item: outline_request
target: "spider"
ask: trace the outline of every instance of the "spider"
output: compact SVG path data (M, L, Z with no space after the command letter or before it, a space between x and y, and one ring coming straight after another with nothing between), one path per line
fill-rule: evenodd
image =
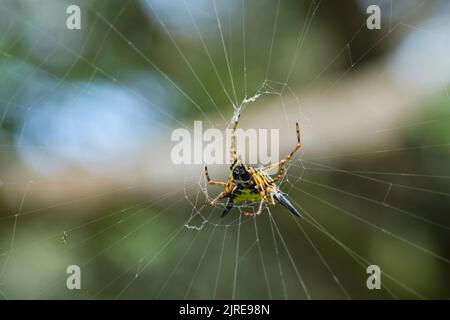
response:
M285 207L294 215L298 217L302 217L298 210L294 207L288 199L280 190L277 184L284 176L286 163L289 162L295 153L301 146L299 125L296 122L297 143L292 151L285 158L278 162L264 167L254 167L247 165L237 156L236 143L236 130L240 116L238 115L233 122L233 126L231 138L231 148L232 164L230 168L231 172L229 177L228 182L219 182L211 180L209 176L207 166L204 169L205 177L208 184L226 188L207 205L213 206L223 198L229 198L221 217L226 216L231 210L235 203L244 202L254 202L259 201L258 210L254 213L243 212L247 216L253 216L260 215L263 209L264 203L271 205L275 205L274 198ZM277 168L276 176L270 176L268 173Z

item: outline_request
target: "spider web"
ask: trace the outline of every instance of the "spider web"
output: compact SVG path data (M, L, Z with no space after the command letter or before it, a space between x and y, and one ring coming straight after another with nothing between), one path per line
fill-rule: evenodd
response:
M152 110L150 115L141 109L132 111L137 118L148 120L156 131L190 126L188 121L176 113L189 108L212 127L226 128L240 114L243 127L252 123L282 123L286 132L286 151L294 145L295 122L300 121L303 148L287 166L281 188L305 217L297 220L281 206L265 206L261 217L244 217L243 212L255 210L254 205L238 206L225 218L220 218L224 203L210 209L204 205L220 190L205 183L202 168L195 167L163 191L147 188L153 178L123 180L99 191L106 177L87 178L83 185L90 187L57 202L35 199L38 189L49 188L48 182L37 169L24 170L19 177L1 169L1 188L8 212L1 215L0 296L6 299L79 298L104 299L151 298L266 298L271 299L448 298L450 276L448 198L448 139L434 136L448 127L448 78L440 79L440 90L425 97L445 106L438 117L425 114L389 126L359 127L353 138L358 149L333 148L339 141L337 132L320 133L328 114L314 112L309 96L328 97L357 72L362 72L366 57L379 47L407 32L431 37L443 52L448 41L444 28L432 24L429 29L414 24L414 18L424 7L424 0L405 6L392 1L377 1L389 18L382 29L372 38L363 21L352 29L352 38L338 40L331 53L316 57L324 63L309 73L306 63L316 52L311 50L327 5L327 1L306 1L296 8L302 12L301 19L289 18L290 5L280 1L213 1L200 8L189 2L180 1L176 10L179 19L190 22L188 35L203 54L204 61L199 61L183 41L186 33L156 1L143 1L140 8L151 11L151 19L171 49L170 56L186 69L171 73L162 59L149 58L146 37L127 33L123 20L136 1L115 3L117 10L112 18L101 5L79 2L92 23L82 33L80 45L73 45L62 29L54 35L26 14L27 0L17 6L7 1L2 2L1 44L3 80L18 83L0 97L2 106L1 129L17 122L15 141L2 133L2 160L12 158L29 148L41 150L35 166L44 165L56 150L51 135L35 143L27 139L27 131L33 123L33 112L61 91L70 89L70 99L83 102L85 95L99 103L107 98L95 83L100 80L112 84ZM111 37L127 45L125 50L159 77L155 84L167 88L183 108L175 111L166 107L166 101L156 101L137 88L139 81L130 81L108 63L103 51L112 50ZM65 268L72 264L80 265L82 272L82 290L67 290ZM382 290L368 290L366 267L372 264L379 265L382 271ZM258 37L260 25L252 17L260 13L270 18L267 38ZM67 65L62 73L48 71L47 64L61 58ZM49 186L52 191L74 184L70 175ZM81 66L88 76L83 85L73 80L73 73ZM15 56L17 44L27 36L33 38L21 55ZM344 116L336 121L343 121L357 115L338 104L334 108ZM44 75L51 80L29 89L27 81ZM215 79L215 92L211 91L209 82L202 78L204 67ZM32 57L42 42L51 44L43 56ZM217 180L227 180L218 168L212 168L210 174ZM86 55L86 49L94 40L98 48L92 56ZM52 108L42 111L52 117L62 117L60 112ZM400 144L384 142L384 135L405 141ZM356 57L352 47L361 46L360 38L373 39L358 49ZM417 138L417 129L428 132L431 139ZM21 98L30 92L40 98L30 101ZM374 73L378 79L388 79L386 72ZM416 98L413 86L402 89ZM373 143L364 149L360 136ZM100 25L104 32L100 36L95 32ZM313 141L323 144L318 152ZM292 46L282 46L287 39ZM44 1L41 8L53 3ZM188 83L197 84L196 91Z

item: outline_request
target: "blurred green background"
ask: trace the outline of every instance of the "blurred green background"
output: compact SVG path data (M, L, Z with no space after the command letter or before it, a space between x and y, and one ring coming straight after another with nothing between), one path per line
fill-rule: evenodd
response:
M172 0L112 1L0 0L0 287L1 299L180 299L184 298L367 299L450 298L450 152L450 58L450 4L446 1L380 1ZM292 163L282 188L304 213L306 219L296 220L284 209L277 206L267 209L256 219L240 216L238 209L221 221L221 208L202 208L205 199L202 166L174 166L170 163L171 131L181 127L192 128L194 120L203 120L204 126L224 129L243 98L253 96L261 86L273 93L248 106L241 116L243 127L276 127L282 131L282 153L290 149L295 140L292 124L300 120L304 148ZM66 267L75 264L82 268L82 291L66 289ZM378 264L382 271L382 290L367 290L367 265ZM81 30L66 29L66 7L74 3L81 7ZM367 8L372 3L381 7L381 30L366 29ZM226 181L228 165L214 166L210 173L215 180ZM220 192L217 187L208 187L209 196Z

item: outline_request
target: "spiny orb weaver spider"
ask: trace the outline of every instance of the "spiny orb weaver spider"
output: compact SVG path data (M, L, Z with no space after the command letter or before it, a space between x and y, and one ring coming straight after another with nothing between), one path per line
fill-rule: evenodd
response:
M274 198L285 207L294 215L298 217L302 217L300 213L280 190L277 184L284 176L286 163L290 161L294 154L301 146L299 125L296 122L297 143L293 150L283 159L277 163L262 167L255 167L249 166L242 162L238 157L236 147L236 130L239 120L240 115L238 115L233 122L233 126L231 138L231 148L232 164L230 168L231 172L228 182L219 182L211 180L209 176L207 167L205 165L205 175L207 183L210 185L220 186L226 189L208 204L213 207L218 201L224 198L229 198L225 208L222 214L222 217L226 216L231 210L235 203L260 201L258 209L256 213L251 213L243 212L247 216L255 216L261 214L264 203L271 205L275 205ZM275 177L271 177L268 173L277 168L279 169Z

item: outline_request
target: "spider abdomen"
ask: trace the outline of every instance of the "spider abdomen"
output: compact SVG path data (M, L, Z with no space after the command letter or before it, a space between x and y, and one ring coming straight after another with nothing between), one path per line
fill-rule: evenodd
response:
M251 202L258 201L262 199L262 196L259 191L255 188L241 187L239 187L232 193L231 198L233 202L246 202L244 201Z

